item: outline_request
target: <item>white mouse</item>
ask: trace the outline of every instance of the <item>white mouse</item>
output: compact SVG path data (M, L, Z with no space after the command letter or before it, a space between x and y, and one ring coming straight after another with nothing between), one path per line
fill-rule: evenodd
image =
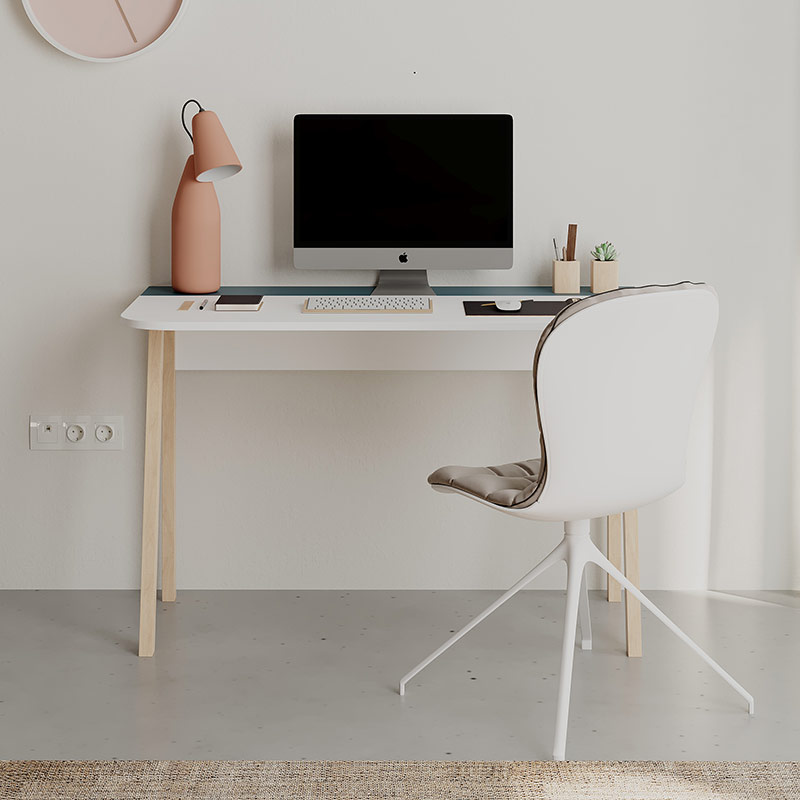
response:
M522 302L519 300L496 300L495 303L496 308L500 311L507 312L512 312L519 311L522 306Z

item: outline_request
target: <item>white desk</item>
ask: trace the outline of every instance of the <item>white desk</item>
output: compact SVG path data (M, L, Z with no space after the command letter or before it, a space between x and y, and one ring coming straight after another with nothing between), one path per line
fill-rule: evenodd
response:
M301 313L305 297L316 294L368 294L370 289L326 287L226 287L222 291L265 294L264 306L257 312L214 312L212 295L205 310L197 310L204 296L177 295L162 287L151 287L125 310L121 317L132 327L148 331L148 355L143 506L139 656L154 654L158 567L159 505L162 552L162 601L175 601L175 370L531 370L536 343L551 317L512 315L467 317L461 301L523 296L550 300L559 299L546 287L470 287L439 289L449 294L435 297L432 314L315 314ZM191 308L180 310L188 301L193 301Z
M258 312L217 312L212 309L214 295L205 310L198 310L200 296L190 310L178 311L186 296L139 296L121 316L135 328L186 333L176 338L176 370L530 370L536 342L550 318L509 315L488 317L467 317L461 301L482 299L480 295L435 296L432 314L381 314L377 313L329 314L302 313L303 302L309 294L325 293L300 289L303 293L292 296L266 296L263 307ZM486 293L482 298L495 299L499 295ZM550 292L540 299L556 299Z

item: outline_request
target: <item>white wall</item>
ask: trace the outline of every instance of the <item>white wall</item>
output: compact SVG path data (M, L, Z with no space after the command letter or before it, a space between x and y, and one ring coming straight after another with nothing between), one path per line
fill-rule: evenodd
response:
M194 0L174 34L153 52L119 65L94 65L71 59L40 40L16 0L0 3L2 336L0 486L0 585L8 587L131 587L137 585L142 452L144 337L120 323L118 313L144 285L169 281L169 210L189 144L177 118L184 99L195 96L219 114L245 167L241 175L217 185L223 212L223 281L228 284L358 282L363 276L298 273L291 267L290 126L294 112L510 112L516 123L516 267L505 274L433 274L435 282L547 283L551 238L577 220L584 263L590 243L610 237L621 249L623 283L708 280L718 288L722 305L715 378L715 492L710 546L690 541L692 498L674 499L642 513L642 584L652 587L781 588L800 587L800 559L792 492L797 480L797 352L790 317L797 307L798 10L793 0L680 0L668 3L516 0L406 0L402 3L310 0ZM179 379L179 584L185 586L453 587L506 585L551 545L555 528L538 535L513 520L426 490L424 475L442 462L490 463L530 456L535 447L529 378L513 374L300 374L180 374ZM29 453L26 415L50 409L125 413L128 447L119 454Z

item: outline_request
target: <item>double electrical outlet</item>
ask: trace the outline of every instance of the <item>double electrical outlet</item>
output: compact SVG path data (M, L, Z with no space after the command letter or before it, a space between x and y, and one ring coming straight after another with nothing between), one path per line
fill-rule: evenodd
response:
M90 415L84 414L62 415L32 414L29 418L29 446L31 450L123 450L123 417L116 415Z

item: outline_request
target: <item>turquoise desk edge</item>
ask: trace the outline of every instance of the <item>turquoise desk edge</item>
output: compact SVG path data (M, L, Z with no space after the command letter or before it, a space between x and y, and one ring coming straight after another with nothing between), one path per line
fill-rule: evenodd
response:
M255 294L279 296L335 296L342 295L365 296L372 294L374 286L222 286L218 292L208 293L212 295L225 294ZM436 296L485 296L489 295L506 296L524 295L529 296L554 296L550 286L476 286L446 286L432 287ZM169 286L150 286L142 294L146 296L180 296L193 297L175 291ZM581 295L591 295L590 287L581 287Z

